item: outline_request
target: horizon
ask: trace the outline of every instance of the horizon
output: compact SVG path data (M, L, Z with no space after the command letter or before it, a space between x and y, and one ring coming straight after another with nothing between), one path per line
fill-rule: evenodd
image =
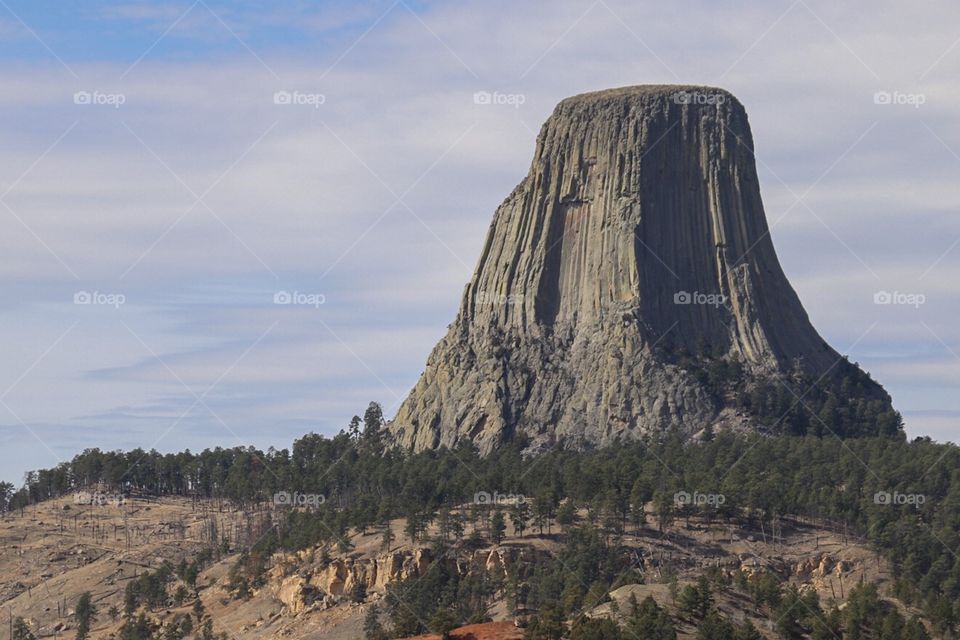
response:
M33 2L0 0L5 145L0 210L5 215L4 328L0 479L20 484L27 470L53 467L86 448L176 451L243 445L284 448L309 431L332 436L375 400L391 418L456 313L463 287L470 279L494 210L526 173L540 126L560 100L579 93L638 84L703 84L727 89L743 103L750 119L765 210L779 261L821 337L886 387L909 435L956 443L960 404L951 384L960 374L960 336L952 287L960 273L960 221L953 212L960 166L960 122L953 113L960 42L952 32L960 7L938 1L921 14L890 1L869 14L807 0L723 10L704 2L644 8L610 0L553 4L472 3L470 12L433 2L300 3L267 9L250 2ZM719 19L734 26L719 34Z

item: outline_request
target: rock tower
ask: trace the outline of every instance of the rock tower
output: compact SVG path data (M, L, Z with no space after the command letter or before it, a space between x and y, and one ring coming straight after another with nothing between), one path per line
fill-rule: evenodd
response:
M538 442L601 445L675 427L691 435L707 427L728 424L735 414L727 401L705 386L688 364L707 352L715 359L739 363L752 379L788 376L797 371L829 381L841 358L816 332L777 260L762 205L747 114L737 98L718 88L687 86L634 86L579 95L561 101L540 131L529 173L496 210L475 273L464 291L457 319L429 357L425 372L388 427L395 441L407 449L421 450L471 439L485 452L521 432ZM889 405L889 397L871 380L866 394Z

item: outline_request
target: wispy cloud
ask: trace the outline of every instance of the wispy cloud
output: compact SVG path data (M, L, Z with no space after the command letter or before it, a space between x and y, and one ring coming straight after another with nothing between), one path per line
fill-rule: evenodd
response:
M527 171L537 130L558 100L570 94L624 84L676 81L725 85L745 103L751 118L767 210L779 256L819 330L834 344L848 344L874 322L877 329L850 354L888 385L913 434L929 427L945 439L952 413L931 420L916 410L953 410L952 393L936 384L955 375L945 348L923 329L922 321L960 353L951 293L960 267L960 222L955 218L960 124L956 117L960 49L950 50L959 9L947 1L929 4L922 13L892 1L870 15L823 1L733 9L704 2L653 5L608 1L591 5L491 2L452 6L438 3L287 3L282 7L249 3L103 3L85 11L72 31L24 1L9 3L26 26L0 11L0 33L20 34L0 44L0 108L3 112L0 194L29 230L1 206L0 277L1 382L16 379L71 322L79 325L9 396L10 407L63 457L115 433L117 446L146 446L194 400L177 377L193 389L204 389L274 321L278 326L210 393L209 404L242 438L285 446L300 429L337 430L372 398L391 403L413 385L432 346L452 319L494 209ZM1 416L4 472L17 479L24 469L56 462L22 426ZM233 436L199 406L157 448L230 444ZM925 293L928 302L917 310L872 304L878 288ZM122 308L72 303L77 290L124 294ZM277 291L324 295L322 307L272 304ZM476 90L524 96L521 105L477 105ZM121 319L163 360L164 366L122 327ZM75 121L76 125L40 162L36 159ZM898 103L895 96L923 95L923 104ZM91 103L75 104L77 92L88 92Z

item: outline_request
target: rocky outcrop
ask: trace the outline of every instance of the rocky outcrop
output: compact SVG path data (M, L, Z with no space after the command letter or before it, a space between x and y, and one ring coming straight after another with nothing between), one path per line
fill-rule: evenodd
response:
M301 575L295 575L282 579L276 590L276 596L291 615L298 615L304 611L323 595L316 586L310 584L308 578Z
M559 441L603 445L674 426L689 434L719 423L725 404L679 363L677 354L713 353L724 359L736 358L756 375L776 375L799 368L815 377L830 372L840 358L815 331L777 260L761 202L750 128L744 108L730 93L710 87L637 86L580 95L562 101L541 129L529 173L496 211L474 275L464 292L457 318L430 356L424 373L389 427L396 443L417 451L470 439L486 452L521 432L546 445ZM872 381L876 396L890 400Z
M311 564L312 551L278 558L269 575L269 581L273 595L284 605L287 615L297 615L318 608L324 609L335 605L350 594L358 582L366 585L368 593L376 595L384 593L389 585L408 578L424 576L436 559L430 549L425 547L381 554L375 557L337 558L315 565ZM513 546L497 546L492 548L460 553L444 557L440 561L448 563L450 569L462 576L483 573L495 579L506 579L508 571L516 570L523 576L527 570L517 567L532 567L537 557L534 548Z

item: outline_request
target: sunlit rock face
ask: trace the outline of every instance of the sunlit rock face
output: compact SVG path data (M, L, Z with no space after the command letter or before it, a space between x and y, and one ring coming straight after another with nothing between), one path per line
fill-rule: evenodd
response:
M754 375L777 376L799 369L816 377L831 372L840 357L816 332L780 266L769 233L760 194L748 117L739 100L721 89L689 86L636 86L574 96L559 103L540 131L529 173L496 210L475 273L465 289L456 321L428 358L426 370L390 425L393 440L405 448L420 450L471 440L486 452L522 432L540 444L601 445L674 427L689 435L730 416L723 399L709 393L689 370L678 365L678 354L709 353L740 361ZM890 400L877 384L871 394Z

